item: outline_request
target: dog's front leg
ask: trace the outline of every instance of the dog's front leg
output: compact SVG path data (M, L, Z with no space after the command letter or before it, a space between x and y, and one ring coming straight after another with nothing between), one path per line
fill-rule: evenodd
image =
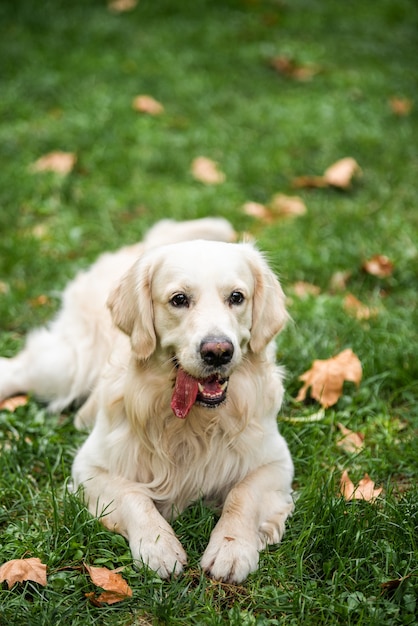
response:
M82 486L85 499L92 514L100 517L100 521L109 529L122 535L128 540L134 561L140 566L146 565L157 572L164 579L181 573L187 561L187 556L182 546L168 522L163 518L156 508L155 504L143 485L130 481L118 476L113 477L106 471L100 468L86 467L79 456L74 463L73 475L76 486Z
M256 469L230 491L225 501L221 517L211 535L210 540L201 561L202 568L213 578L227 582L239 583L258 567L259 553L267 544L279 542L283 536L286 517L293 511L293 503L291 493L292 467L291 463L272 463Z

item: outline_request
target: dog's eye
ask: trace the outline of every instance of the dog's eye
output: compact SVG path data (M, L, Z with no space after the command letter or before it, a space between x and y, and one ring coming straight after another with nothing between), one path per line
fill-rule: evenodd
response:
M178 293L173 296L170 300L170 304L174 307L182 308L188 308L189 306L189 298L183 293Z
M230 294L229 299L229 304L233 306L242 304L245 298L243 294L244 293L242 293L238 291L235 291Z

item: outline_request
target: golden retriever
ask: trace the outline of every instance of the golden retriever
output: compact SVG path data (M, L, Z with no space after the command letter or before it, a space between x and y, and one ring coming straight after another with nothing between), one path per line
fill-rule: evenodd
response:
M286 519L293 509L291 490L293 464L285 441L278 431L277 415L283 396L282 371L275 363L275 335L283 328L287 318L281 286L260 253L250 244L229 243L234 231L225 220L208 219L182 223L163 222L152 229L145 242L102 257L86 272L78 276L65 290L62 310L50 327L30 334L25 348L16 358L0 360L0 397L27 390L48 401L52 411L87 397L76 418L76 423L93 429L75 458L72 474L75 488L82 487L89 510L100 518L104 525L127 538L135 562L147 565L163 577L181 573L187 561L186 554L168 521L201 496L223 508L201 561L202 569L215 579L238 583L258 567L259 551L267 545L281 541Z

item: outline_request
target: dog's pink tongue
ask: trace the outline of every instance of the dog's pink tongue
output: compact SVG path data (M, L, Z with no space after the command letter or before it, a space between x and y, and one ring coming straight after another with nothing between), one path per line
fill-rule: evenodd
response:
M196 399L198 392L198 381L187 373L182 368L178 368L174 391L171 400L171 407L175 415L179 418L184 419L188 414Z

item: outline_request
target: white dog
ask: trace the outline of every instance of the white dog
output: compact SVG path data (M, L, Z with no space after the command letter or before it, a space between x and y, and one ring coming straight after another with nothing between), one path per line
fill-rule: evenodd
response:
M164 222L154 227L143 244L101 257L87 272L80 275L65 289L62 310L50 327L33 332L24 350L14 359L0 359L0 397L28 390L50 402L50 408L57 411L77 399L88 398L76 417L78 425L94 426L92 431L77 455L72 469L75 486L82 486L90 511L100 517L105 526L127 537L135 561L147 564L164 578L182 572L187 556L168 521L200 496L222 506L222 513L200 563L204 571L220 581L239 582L258 566L259 551L268 544L280 542L286 519L293 509L291 490L293 467L288 448L277 427L277 414L283 396L282 371L275 363L274 336L282 329L287 317L282 289L260 253L248 244L225 243L233 237L232 227L223 220L210 219L176 224ZM124 274L108 298L109 313L104 304L114 282ZM196 236L219 241L193 240Z

